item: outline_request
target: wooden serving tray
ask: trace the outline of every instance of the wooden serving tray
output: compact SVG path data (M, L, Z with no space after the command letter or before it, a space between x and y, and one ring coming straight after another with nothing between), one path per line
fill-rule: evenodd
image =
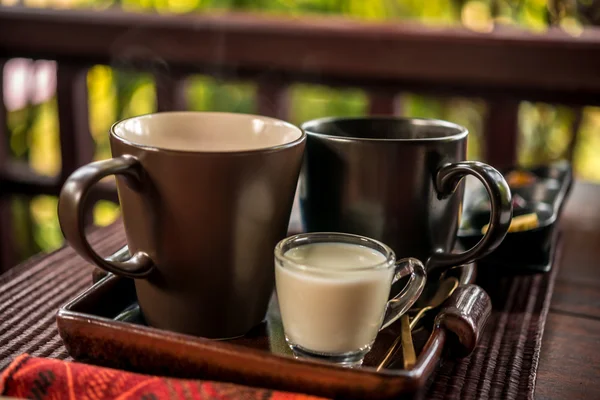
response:
M371 352L367 355L363 367L351 369L328 363L294 359L285 342L277 302L274 296L264 321L241 339L219 341L179 334L145 326L137 304L133 281L109 274L60 309L57 316L58 330L70 355L77 360L105 366L150 374L185 378L208 379L338 398L396 398L400 394L414 392L421 388L436 368L445 350L456 350L455 354L464 353L465 346L472 349L476 343L465 343L462 337L446 333L462 329L453 325L456 315L477 321L463 326L474 326L470 339L476 341L491 310L489 299L483 290L471 283L474 279L475 266L471 264L453 269L451 273L458 277L461 285L437 315L451 316L441 321L429 319L424 328L412 333L419 359L412 370L401 370L401 356L386 369L378 371L374 368L383 358L392 342L400 335L399 322L379 334Z

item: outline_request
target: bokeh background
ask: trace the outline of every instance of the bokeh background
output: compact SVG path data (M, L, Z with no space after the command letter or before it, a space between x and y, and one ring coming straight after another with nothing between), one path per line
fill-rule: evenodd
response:
M463 26L469 29L485 32L509 26L541 32L552 25L558 26L573 35L579 34L585 25L600 24L600 1L590 0L263 0L0 0L0 5L6 7L86 8L101 11L108 8L119 8L127 12L148 13L197 13L239 11L293 15L333 15L371 21L417 22L431 26ZM37 173L53 176L60 170L60 156L56 97L56 65L51 61L35 61L24 59L12 59L4 69L5 103L9 112L10 147L14 157L27 161ZM586 107L574 108L537 103L521 102L519 114L519 164L527 166L541 164L560 159L572 153L574 170L578 179L600 182L600 108ZM106 66L94 66L88 73L90 128L96 143L95 159L110 157L107 132L112 122L126 117L155 111L155 88L151 75L118 71ZM14 198L11 206L16 217L15 232L18 256L25 258L39 251L49 251L61 246L63 241L56 215L57 197L39 196L33 199ZM487 110L484 102L469 98L437 98L407 93L401 93L401 115L442 118L467 126L470 131L469 159L481 159L480 144L483 118ZM298 124L309 119L325 116L367 114L369 100L363 91L355 88L335 89L317 85L296 84L291 89L291 122ZM212 77L199 75L190 77L187 87L190 109L255 113L254 94L257 87L251 82L222 82ZM94 222L99 225L109 224L119 216L118 206L109 202L99 202L94 209ZM573 132L577 137L576 146L572 146Z

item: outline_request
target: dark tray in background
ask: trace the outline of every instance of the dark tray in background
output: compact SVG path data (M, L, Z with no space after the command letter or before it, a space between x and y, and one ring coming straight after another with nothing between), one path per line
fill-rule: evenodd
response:
M518 195L527 202L526 209L515 208L513 215L516 216L536 212L540 224L537 228L514 232L509 232L499 247L493 252L479 261L480 267L488 266L504 270L506 274L523 274L547 272L552 268L552 259L555 248L560 215L569 193L573 182L572 169L568 162L558 162L553 164L530 169L520 168L513 168L503 171L504 176L514 171L522 171L531 173L537 177L537 181L532 184L510 189L513 196ZM463 222L458 233L459 242L466 248L474 246L482 237L481 228L489 222L489 211L480 209L478 205L487 203L487 195L484 189L478 185L467 185L465 198L468 199L463 214Z
M400 322L396 323L379 334L371 352L366 357L363 367L351 369L323 362L300 360L293 358L285 342L276 299L272 301L265 321L242 338L224 341L219 341L179 334L145 326L137 305L133 281L109 274L59 310L57 320L59 332L70 355L77 360L105 366L150 374L184 378L209 379L338 398L398 398L400 394L413 393L424 387L427 380L436 369L443 355L454 350L455 338L443 329L432 329L432 324L413 333L418 359L412 370L402 370L401 351L397 355L398 359L386 369L378 371L374 368L383 358L389 347L400 334ZM461 286L474 281L475 265L470 265L453 269L453 274L459 278Z

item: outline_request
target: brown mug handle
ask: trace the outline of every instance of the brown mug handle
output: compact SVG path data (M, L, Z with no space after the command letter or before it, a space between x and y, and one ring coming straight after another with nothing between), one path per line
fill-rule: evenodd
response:
M97 254L92 248L85 236L84 213L85 200L91 187L101 179L110 175L121 175L125 176L131 188L139 187L143 170L141 165L137 159L130 155L123 155L114 158L91 163L81 167L71 174L63 186L59 197L58 208L59 221L63 234L72 247L85 259L107 271L119 275L131 278L142 278L151 273L155 266L149 255L142 251L138 251L126 260L106 259Z
M494 168L484 163L473 161L465 161L443 165L437 172L435 184L440 200L453 194L461 179L467 175L475 176L484 186L490 199L491 208L489 228L482 238L475 246L468 250L460 253L451 253L439 252L432 255L427 262L428 271L433 269L456 266L473 262L490 253L498 247L506 235L508 231L512 217L512 202L510 188L501 173Z

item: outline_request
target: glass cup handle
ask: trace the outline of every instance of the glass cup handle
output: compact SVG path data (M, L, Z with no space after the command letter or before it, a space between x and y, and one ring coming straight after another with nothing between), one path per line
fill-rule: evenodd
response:
M383 323L380 330L385 329L411 308L421 294L426 282L426 272L423 263L417 259L413 258L404 258L396 262L395 273L392 281L392 285L409 274L410 276L409 280L405 286L395 297L388 301L384 317Z

